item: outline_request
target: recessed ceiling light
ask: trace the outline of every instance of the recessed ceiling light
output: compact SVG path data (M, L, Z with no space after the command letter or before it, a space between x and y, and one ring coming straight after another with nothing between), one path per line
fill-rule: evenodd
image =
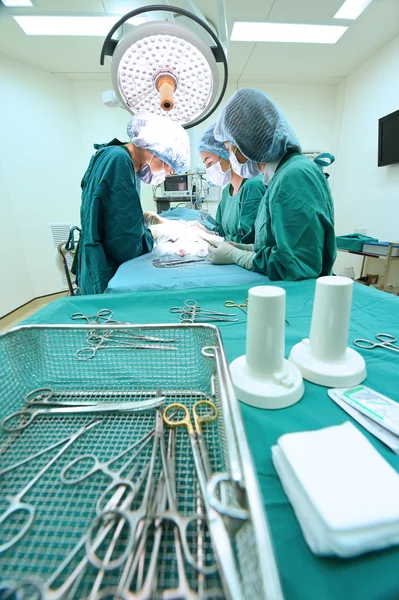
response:
M365 9L371 2L373 0L346 0L338 11L334 16L334 18L341 19L348 19L353 20L358 18L358 17Z
M344 26L318 25L292 24L284 23L254 22L235 22L231 36L231 41L271 42L302 43L315 43L332 44L337 42L348 28Z
M3 4L8 7L30 7L33 5L32 4L31 0L2 0Z
M105 36L114 24L119 20L120 16L14 16L14 18L27 35L77 36ZM136 26L145 22L145 17L137 17L128 21Z

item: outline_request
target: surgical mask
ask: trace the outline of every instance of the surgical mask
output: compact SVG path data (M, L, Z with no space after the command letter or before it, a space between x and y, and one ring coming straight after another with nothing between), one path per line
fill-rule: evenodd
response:
M210 182L216 186L220 187L224 186L231 181L231 167L224 173L221 167L221 161L220 161L206 168L207 177Z
M152 155L150 162L146 162L138 171L138 176L140 180L147 184L158 185L162 183L165 180L166 176L165 170L163 169L155 173L152 172L151 167L151 163L153 159Z
M235 149L234 153L230 153L230 161L233 171L237 174L244 179L249 179L255 177L260 174L260 170L257 163L251 160L247 159L246 162L242 163L239 162L235 154L236 150Z

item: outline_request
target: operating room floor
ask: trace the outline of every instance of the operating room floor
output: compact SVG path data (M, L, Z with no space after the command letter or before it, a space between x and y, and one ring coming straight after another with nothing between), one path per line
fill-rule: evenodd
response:
M67 295L67 292L59 292L61 293L54 294L40 298L35 299L2 318L0 318L0 333L1 333L17 325L24 320L37 311L50 303L57 298Z

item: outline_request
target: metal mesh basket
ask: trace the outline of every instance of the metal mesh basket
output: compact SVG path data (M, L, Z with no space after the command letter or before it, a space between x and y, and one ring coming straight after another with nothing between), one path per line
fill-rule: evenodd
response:
M110 402L130 401L134 398L155 396L160 388L167 402L181 402L190 409L199 398L213 399L219 411L218 421L204 425L203 431L213 471L235 472L245 490L250 517L234 535L233 544L244 599L282 598L270 537L237 403L233 394L218 329L211 325L156 325L136 326L106 325L107 331L148 335L169 340L174 350L104 347L90 360L77 360L76 351L86 346L89 332L95 330L104 331L104 326L43 326L22 326L0 336L1 420L11 413L23 409L25 395L36 388L52 388L55 399L72 401L86 399ZM102 423L81 436L32 487L22 500L35 507L34 520L29 530L12 548L0 553L0 580L51 582L51 589L58 589L75 565L73 561L55 582L54 574L85 533L96 515L96 502L110 481L100 472L76 485L66 485L59 479L62 468L77 456L91 452L104 462L116 456L154 427L154 410L133 414L111 414L104 417ZM27 458L74 432L93 419L93 415L75 415L39 416L24 430L11 434L0 431L1 470ZM187 431L184 427L176 429L176 491L179 511L186 516L195 513L198 507L197 478ZM53 450L2 476L0 480L0 512L8 508L7 495L17 495L58 451ZM162 590L175 588L178 584L173 525L165 523L157 566L156 585L162 598ZM189 565L185 565L186 576L192 590L201 597L224 598L218 573L204 577ZM214 560L209 534L204 524L198 524L187 531L189 546L193 556L203 551L207 565ZM99 570L89 563L81 579L66 598L88 598ZM18 513L0 526L0 542L13 536L26 515ZM105 573L102 586L117 586L121 571L117 569ZM141 471L149 463L152 447L150 443L137 458ZM37 594L27 586L20 594L21 600L37 600ZM160 459L156 465L158 478L162 468ZM139 494L134 503L138 505L143 497ZM75 557L76 564L82 559L82 553ZM48 598L59 598L52 591ZM168 429L165 425L166 442Z

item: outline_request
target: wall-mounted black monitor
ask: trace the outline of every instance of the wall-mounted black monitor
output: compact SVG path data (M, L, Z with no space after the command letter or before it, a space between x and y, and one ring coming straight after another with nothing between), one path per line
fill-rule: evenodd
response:
M399 110L379 119L379 132L378 155L378 166L384 166L399 163Z

